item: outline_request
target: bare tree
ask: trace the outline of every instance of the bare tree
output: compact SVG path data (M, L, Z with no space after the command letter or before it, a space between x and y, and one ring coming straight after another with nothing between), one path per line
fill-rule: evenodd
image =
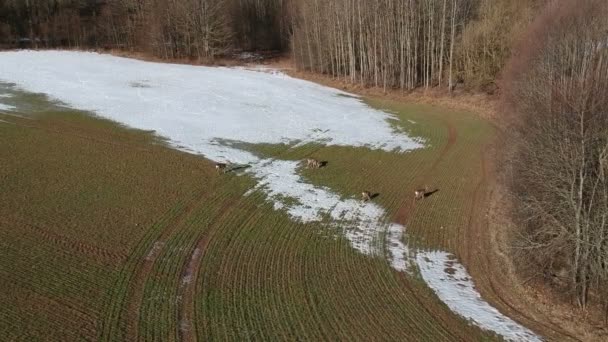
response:
M607 175L608 137L608 43L606 36L608 29L608 3L602 0L588 0L583 4L572 1L565 1L555 5L541 17L542 29L534 33L519 52L522 60L516 61L510 75L508 99L509 109L517 113L511 140L514 147L512 188L516 204L515 213L522 230L518 245L525 259L544 274L556 276L569 275L564 283L581 308L587 308L590 290L608 302L606 287L608 276L608 182Z
M446 65L450 65L450 76L454 67L454 52L462 27L470 20L469 1L461 0L376 0L372 1L356 0L312 0L297 2L293 26L293 53L298 67L339 77L344 77L353 82L387 88L413 89L420 86L429 87L444 85Z

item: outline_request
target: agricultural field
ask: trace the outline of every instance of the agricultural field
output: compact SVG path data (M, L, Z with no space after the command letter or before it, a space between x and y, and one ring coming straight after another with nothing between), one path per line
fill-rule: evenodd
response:
M65 81L47 92L28 79L16 77L0 85L0 247L0 287L0 328L6 340L28 341L57 340L147 341L244 340L398 340L468 341L539 338L480 299L465 268L459 263L474 238L468 233L472 220L483 211L484 175L483 153L495 134L493 126L473 115L434 107L363 98L365 104L347 94L334 94L328 104L333 111L348 105L354 122L365 122L356 134L341 130L345 122L312 129L317 136L300 135L297 124L286 129L292 142L243 132L249 126L256 133L273 130L255 121L228 129L213 120L209 130L222 132L225 140L205 140L205 130L198 138L189 124L195 116L186 105L176 108L188 117L172 112L175 104L159 109L144 92L158 85L153 77L131 86L142 97L125 99L109 92L110 101L96 103L80 93L65 99L53 92L87 92L88 79L83 75L81 89ZM273 77L270 81L282 84L286 76L239 70L235 77ZM218 174L211 159L237 161L230 173ZM328 163L320 169L306 169L297 163L311 157ZM431 190L425 199L414 202L413 191L427 184ZM362 189L376 194L370 203L360 203ZM324 105L323 89L314 89L312 97ZM386 119L366 122L373 113L386 113ZM168 116L160 121L146 114L155 110ZM220 99L209 104L222 116ZM133 114L123 119L113 115L122 111ZM391 134L392 130L407 133L407 139ZM285 104L284 114L299 115ZM143 109L130 106L134 102L147 103ZM300 96L312 86L302 83ZM272 115L273 106L260 111Z

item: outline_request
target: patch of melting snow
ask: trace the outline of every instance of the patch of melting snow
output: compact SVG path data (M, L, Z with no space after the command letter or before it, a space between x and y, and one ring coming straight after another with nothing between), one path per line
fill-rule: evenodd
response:
M423 279L434 291L437 295L451 310L472 321L482 328L493 331L510 341L541 341L541 339L531 331L502 314L498 310L482 299L466 269L456 261L453 255L440 251L429 251L425 252L419 251L416 256L416 261Z
M0 94L0 98L10 98L14 96L11 94L6 93L4 94Z
M405 227L401 225L392 223L387 230L387 246L389 254L389 260L392 267L398 271L402 272L411 273L411 260L409 257L410 252L408 246L403 241Z
M374 256L381 255L385 244L381 237L387 231L390 238L390 258L396 260L393 265L399 265L398 270L402 271L406 269L404 256L407 252L405 246L400 240L402 236L403 226L383 223L386 213L384 209L372 202L363 202L357 199L349 198L344 199L326 187L318 186L304 182L298 172L300 162L295 161L275 160L262 160L246 171L259 181L255 188L249 191L262 190L274 205L275 209L283 209L295 220L306 223L311 222L320 222L327 218L331 219L331 225L340 229L346 238L356 250L364 254Z
M33 120L33 118L28 117L21 115L16 114L9 112L3 112L2 114L6 116L10 116L20 118L22 119Z
M16 107L0 103L0 111L11 111L15 109Z
M327 226L341 229L353 248L366 255L386 256L392 267L399 271L409 271L413 260L417 263L425 280L453 311L470 319L483 328L497 332L507 338L522 338L538 340L533 334L504 316L481 299L463 267L451 261L456 274L447 274L443 254L419 253L415 259L408 257L410 252L403 240L404 226L386 223L386 212L377 204L339 196L328 188L307 183L299 174L299 162L273 159L261 159L251 153L231 146L229 141L256 144L297 144L318 143L326 145L364 147L392 152L404 152L423 147L425 142L419 138L412 138L392 126L388 120L399 120L394 115L373 109L363 103L357 96L302 80L295 79L278 72L260 72L242 69L214 68L152 63L92 53L57 51L0 52L0 81L10 82L27 91L45 94L72 107L94 112L98 115L138 129L153 131L166 138L173 147L192 153L197 153L217 162L227 162L252 166L242 171L257 179L258 184L244 195L260 190L277 210L285 210L293 219L303 222L323 222L326 218L334 221ZM151 260L164 245L157 241L145 259ZM182 280L183 284L191 282L189 273Z
M181 322L180 323L180 331L184 333L185 333L189 332L191 328L191 324L190 321L184 318L183 318Z
M163 247L165 244L165 243L161 241L156 241L158 242L154 242L153 246L145 258L146 261L151 261L156 255Z
M194 265L197 259L200 257L201 253L201 249L199 248L195 248L194 252L192 253L190 263L189 263L185 273L182 278L181 283L182 286L190 284L192 280L193 276L193 271Z

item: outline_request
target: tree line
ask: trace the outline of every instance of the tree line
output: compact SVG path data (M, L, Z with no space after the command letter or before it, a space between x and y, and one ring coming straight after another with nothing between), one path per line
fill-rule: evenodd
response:
M509 161L512 169L508 178L508 185L513 195L513 214L520 229L516 234L515 245L520 268L532 276L547 280L573 299L583 310L591 304L603 303L608 324L608 35L608 3L604 0L566 0L552 3L543 11L516 50L505 77L505 117L510 119L506 146L512 146Z
M410 90L419 87L447 87L451 89L459 82L474 87L482 88L492 86L497 76L509 57L510 47L519 27L524 26L531 18L530 12L537 6L537 1L501 0L339 0L330 1L315 0L297 2L293 26L293 54L299 67L350 79L353 82L385 88L397 88Z
M363 85L409 90L419 87L446 87L451 90L458 84L491 91L495 88L495 80L508 58L513 40L518 34L518 30L531 20L531 14L541 0L0 0L0 40L3 45L26 45L35 47L101 48L139 51L167 59L189 58L198 59L211 59L241 50L276 50L291 53L298 68L345 78Z
M279 15L282 1L277 0L69 0L0 0L0 39L4 46L26 45L30 47L41 48L57 47L76 48L120 49L143 52L165 59L190 58L212 58L226 54L236 48L249 50L264 49L284 49L286 33L283 29L283 20Z

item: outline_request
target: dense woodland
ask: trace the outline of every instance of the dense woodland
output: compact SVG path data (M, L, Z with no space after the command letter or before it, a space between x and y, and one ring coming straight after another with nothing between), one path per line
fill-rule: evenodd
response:
M496 77L506 62L513 40L531 19L539 1L525 0L240 0L0 0L0 36L4 46L15 46L117 49L145 52L166 59L190 58L207 60L237 51L272 50L291 52L299 68L346 78L361 84L410 90L419 87L454 87L458 82L472 88L480 88L490 92L494 90Z
M287 32L283 32L282 19L278 12L282 9L281 1L266 2L249 0L43 0L0 0L0 32L3 45L26 45L38 48L87 48L122 49L149 53L162 58L172 59L183 58L211 58L223 55L233 50L255 50L262 49L287 50Z
M471 87L484 87L489 91L509 55L513 37L517 36L517 30L531 20L531 12L537 3L533 1L505 0L494 1L448 0L420 0L416 1L378 0L374 1L358 0L337 0L333 1L302 1L298 3L294 24L293 52L298 66L336 76L346 76L354 82L386 88L413 89L419 87L453 87L460 81Z
M608 2L603 0L184 0L0 0L0 43L5 47L116 49L146 53L164 59L193 59L204 62L242 51L272 50L289 53L298 68L342 78L361 85L395 89L438 88L450 91L457 87L500 94L505 98L503 115L510 127L505 146L514 146L509 153L510 176L508 186L513 195L513 215L520 228L513 241L522 270L534 276L548 278L583 309L591 302L604 304L608 313L608 99L608 54L606 33L608 29Z
M514 216L521 230L515 242L521 269L527 270L529 274L543 277L572 297L582 309L602 301L608 325L608 39L608 2L601 0L572 1L555 2L541 13L519 46L505 73L505 110L503 115L512 121L508 138L513 147L510 164L513 168L509 183L514 195Z

